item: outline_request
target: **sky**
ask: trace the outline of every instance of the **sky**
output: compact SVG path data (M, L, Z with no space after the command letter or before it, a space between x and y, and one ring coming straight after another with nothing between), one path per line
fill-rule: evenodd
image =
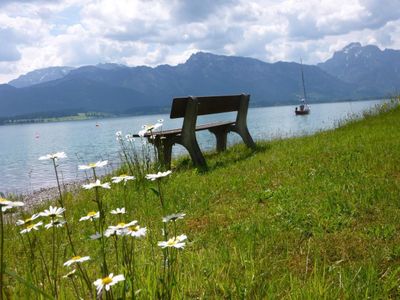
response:
M191 54L201 51L217 54L253 57L267 62L286 61L299 61L301 56L304 63L313 64L324 61L351 42L359 42L363 45L372 44L383 48L400 49L400 0L234 0L0 0L0 83L5 83L35 69L53 66L71 66L94 65L100 63L116 63L132 66L142 65L155 66L162 64L174 65L185 62Z

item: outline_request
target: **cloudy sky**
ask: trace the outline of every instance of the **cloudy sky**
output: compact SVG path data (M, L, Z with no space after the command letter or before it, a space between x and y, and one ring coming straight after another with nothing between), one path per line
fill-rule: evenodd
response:
M270 62L283 61L298 61L301 56L306 63L314 64L325 60L351 42L356 41L364 45L373 44L383 48L400 49L400 0L291 0L285 1L269 0L0 0L0 83L4 83L32 70L52 66L77 66L109 62L122 63L130 66L143 65L176 64L184 62L193 53L201 50L218 54L248 56Z

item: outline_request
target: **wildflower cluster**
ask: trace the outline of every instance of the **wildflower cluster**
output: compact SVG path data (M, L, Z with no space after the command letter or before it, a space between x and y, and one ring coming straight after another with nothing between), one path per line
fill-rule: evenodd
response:
M88 181L81 186L86 191L89 207L75 221L67 216L69 210L66 206L66 195L62 189L58 174L59 161L68 157L63 151L40 156L39 160L52 162L56 178L59 196L56 202L39 212L28 215L22 212L15 222L22 241L26 248L27 276L30 286L44 295L50 294L54 299L60 298L62 289L70 285L76 299L94 298L123 299L129 297L134 299L141 289L138 275L143 268L136 258L146 243L150 243L154 264L158 260L154 258L155 248L163 258L163 264L153 269L160 272L156 295L164 299L171 299L177 283L176 273L177 269L178 252L185 248L187 241L187 235L177 233L177 221L185 217L184 213L168 214L162 189L164 179L172 174L172 170L162 170L149 155L148 150L143 150L144 163L139 163L139 156L131 151L134 146L133 136L129 134L124 136L120 131L115 133L117 140L122 146L122 155L128 168L126 173L111 177L110 182L99 177L97 170L108 166L108 160L102 160L92 163L79 165L78 169L87 172ZM150 230L139 222L137 216L133 217L132 199L128 198L128 187L149 187L159 199L164 217L162 219L162 238L158 238L160 230ZM3 214L14 208L24 206L22 202L8 200L0 197L1 241L1 250L4 245ZM107 199L114 197L112 192L118 185L123 194L123 206L111 207ZM141 137L151 136L154 131L161 128L163 120L153 125L145 125L139 133ZM1 251L0 294L3 295L4 255ZM87 239L79 239L73 232L84 231ZM90 243L89 247L82 247L81 243ZM72 231L71 226L75 225L79 227ZM139 181L141 185L134 183ZM66 243L64 237L68 237Z

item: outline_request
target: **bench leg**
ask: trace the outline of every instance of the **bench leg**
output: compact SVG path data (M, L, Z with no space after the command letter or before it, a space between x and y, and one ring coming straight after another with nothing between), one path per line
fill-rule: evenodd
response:
M162 166L163 166L168 169L170 169L171 165L171 159L173 142L168 139L164 137L160 138L161 137L157 137L153 140L149 138L149 142L154 144L157 150L157 154L158 160Z
M180 144L186 148L189 153L194 165L197 166L203 167L207 167L205 158L204 157L199 146L195 137L191 137L193 138L187 138L182 140Z
M238 133L242 138L245 144L250 148L255 149L256 146L246 126L245 128L236 127L236 128L234 131Z
M172 149L173 143L167 140L166 139L163 143L163 163L166 168L169 169L171 168L171 163Z
M215 135L216 139L216 148L217 152L221 152L226 150L227 144L227 138L228 130L226 127L223 127L219 128L212 128L208 130Z

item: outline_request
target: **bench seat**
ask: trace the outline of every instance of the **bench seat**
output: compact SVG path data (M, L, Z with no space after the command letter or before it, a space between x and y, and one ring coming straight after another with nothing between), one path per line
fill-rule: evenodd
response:
M232 125L236 123L235 122L227 121L224 121L220 122L215 122L196 126L196 131L209 130L215 128ZM178 128L176 129L171 129L159 131L156 131L151 133L149 132L145 133L143 137L149 138L152 134L154 137L158 136L162 136L175 135L179 134L182 132L182 128ZM135 137L139 137L139 135L138 134L134 134L131 136Z

